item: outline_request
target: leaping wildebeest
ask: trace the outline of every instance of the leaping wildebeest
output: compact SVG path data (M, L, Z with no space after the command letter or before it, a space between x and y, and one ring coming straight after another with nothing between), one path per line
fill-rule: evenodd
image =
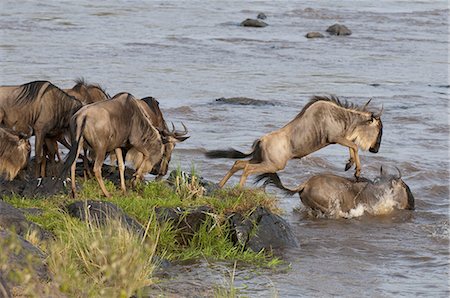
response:
M324 215L328 217L347 217L351 212L361 206L363 212L366 211L373 214L382 214L387 213L395 209L403 209L414 210L415 204L414 196L406 183L402 180L400 170L398 170L398 175L387 174L380 167L380 176L373 180L362 178L357 180L330 174L322 174L313 176L306 181L295 188L289 188L283 185L279 177L276 173L270 173L259 175L256 180L260 181L263 180L265 185L270 184L284 190L289 196L298 193L303 204L310 209L320 215ZM360 211L358 215L363 215Z
M82 106L81 102L48 81L35 81L17 86L0 86L0 124L13 129L20 133L27 134L31 128L35 137L35 176L45 176L45 165L43 161L44 156L43 152L44 138L53 138L62 134L68 129L70 117Z
M206 156L210 158L242 158L251 157L251 160L237 160L218 185L222 188L231 176L239 170L243 170L239 185L243 187L248 176L253 174L268 173L274 173L285 168L288 161L295 158L299 159L330 144L339 144L350 149L350 158L344 170L349 170L355 163L355 177L359 178L361 169L358 149L367 150L374 153L378 152L382 136L382 122L380 118L382 110L377 114L366 110L370 100L362 107L357 106L347 102L341 102L336 96L314 96L296 117L282 128L265 135L254 142L250 153L243 153L233 149L207 151Z
M27 165L31 149L31 147L28 138L30 137L27 135L19 134L14 131L0 127L0 175L4 175L6 179L10 181L14 179L17 175L19 171Z
M143 178L145 164L150 169L160 162L164 155L164 143L179 141L169 135L161 134L152 124L148 115L142 107L137 99L128 93L119 93L110 100L94 103L83 107L73 116L70 122L71 140L72 147L65 162L63 175L71 168L72 193L75 197L76 191L75 178L76 160L85 142L94 155L94 174L105 196L110 196L104 185L101 173L102 165L108 152L113 152L117 155L122 191L126 191L124 172L124 165L121 147L133 148L142 154L142 159L139 164L135 165L136 169L133 179L137 181Z

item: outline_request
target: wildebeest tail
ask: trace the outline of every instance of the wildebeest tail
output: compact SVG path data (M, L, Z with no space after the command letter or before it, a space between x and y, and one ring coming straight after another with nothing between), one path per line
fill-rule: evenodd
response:
M80 141L82 137L83 133L86 123L86 116L85 116L82 121L81 127L79 129L77 126L76 131L71 131L71 145L70 150L64 162L64 164L61 172L59 176L60 178L64 179L66 178L71 167L77 157L77 154Z
M265 185L273 185L282 190L287 194L289 195L293 195L297 193L301 193L303 191L305 184L303 183L296 188L294 189L288 188L283 185L277 173L265 173L258 175L255 179L255 183L257 183L263 181L264 186Z
M256 140L253 145L252 147L252 151L249 153L244 153L239 151L232 148L230 148L227 150L214 150L208 151L205 153L206 157L211 158L222 158L239 159L248 157L252 156L259 151L259 145L260 141Z

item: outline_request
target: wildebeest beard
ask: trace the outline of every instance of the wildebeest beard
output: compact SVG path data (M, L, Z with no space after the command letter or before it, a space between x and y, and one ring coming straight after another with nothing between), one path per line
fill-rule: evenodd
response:
M380 147L382 136L383 129L381 121L380 122L380 127L379 131L375 145L369 148L369 152L376 153L378 152Z

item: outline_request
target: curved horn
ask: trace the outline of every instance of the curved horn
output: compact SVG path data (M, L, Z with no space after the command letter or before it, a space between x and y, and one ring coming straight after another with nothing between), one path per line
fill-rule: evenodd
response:
M397 169L398 173L398 179L401 179L402 175L400 169L396 166L394 167Z
M169 132L173 134L175 133L175 127L173 122L171 120L172 130Z
M377 114L373 117L377 118L380 118L384 110L384 106L382 105L381 109L378 114Z
M363 111L364 109L365 111L368 106L372 99L373 98L370 98L367 103L363 106Z
M183 127L184 131L174 131L174 133L177 137L186 135L188 133L188 129L187 128L182 121L181 123Z

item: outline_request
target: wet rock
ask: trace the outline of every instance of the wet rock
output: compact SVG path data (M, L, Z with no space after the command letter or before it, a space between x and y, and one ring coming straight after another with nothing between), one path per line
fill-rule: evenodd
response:
M39 249L21 237L5 230L0 230L0 241L4 247L13 247L15 248L6 250L7 258L6 262L7 272L12 270L20 272L28 272L32 278L36 278L42 281L49 281L51 277L48 269L45 263L46 255ZM11 288L19 285L16 280L12 280L8 279L9 273L2 271L4 280Z
M344 25L339 24L335 24L329 27L328 27L326 31L330 33L332 35L336 35L340 36L351 35L352 33L350 29L349 29Z
M264 249L268 250L292 247L298 247L298 242L293 233L288 223L281 217L270 212L262 207L258 207L248 218L244 218L241 214L233 214L229 219L233 240L237 243L258 252Z
M182 243L187 244L194 234L198 232L203 223L207 220L209 216L208 214L213 212L212 208L208 206L198 206L200 207L185 209L177 207L176 208L160 207L155 208L156 213L158 221L163 222L171 221L175 230L177 230L179 236L178 240Z
M305 37L308 38L324 38L324 35L319 32L310 32L306 34Z
M268 24L260 20L256 19L252 19L248 18L240 23L240 26L249 27L264 27L268 26Z
M52 234L31 221L27 220L22 211L5 202L0 200L0 228L6 229L19 235L23 237L29 233L33 232L39 240L42 240L51 238Z
M119 220L126 227L131 231L135 231L138 235L143 236L145 231L141 224L134 219L128 215L120 208L111 202L88 200L84 201L79 201L72 203L67 206L67 210L70 215L84 221L88 220L89 221L98 225L107 225L109 220Z
M266 14L262 12L261 12L257 15L257 19L259 19L263 20L267 18Z
M262 100L255 99L244 97L236 97L226 98L222 97L217 99L214 102L226 104L241 105L265 106L274 106L277 105L273 102Z
M195 176L196 180L203 189L203 195L209 195L220 189L217 183L212 182L207 180L200 176ZM176 183L177 175L184 182L188 183L192 183L192 175L187 173L183 171L180 172L176 170L172 170L174 171L171 171L167 179L167 181L170 185L174 186Z

